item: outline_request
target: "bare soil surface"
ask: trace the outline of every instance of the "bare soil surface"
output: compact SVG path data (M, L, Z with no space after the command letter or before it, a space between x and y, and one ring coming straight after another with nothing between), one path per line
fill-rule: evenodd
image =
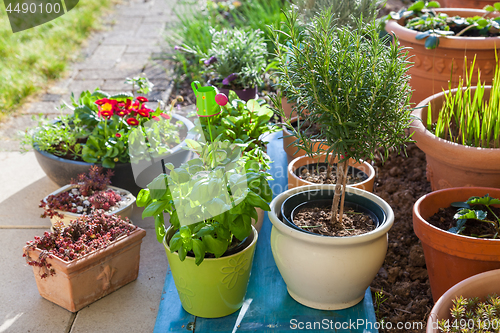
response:
M303 180L317 184L337 184L336 168L336 164L334 164L329 175L328 172L327 163L316 163L314 164L308 164L296 169L295 172L296 176ZM358 183L365 181L368 177L365 173L358 169L349 166L347 176L347 184L350 185Z
M337 227L331 225L330 221L332 213L330 205L325 207L306 207L299 209L297 214L294 216L293 221L296 225L307 231L318 234L328 236L351 236L363 234L368 232L374 230L376 226L371 217L362 213L354 211L353 209L346 209L343 214L342 225Z
M375 193L385 200L393 209L395 216L394 224L389 233L389 243L385 262L372 283L371 287L377 318L393 325L393 329L379 329L380 333L397 332L425 332L426 321L433 304L423 252L420 242L414 232L412 225L412 208L417 199L427 193L431 192L430 184L426 178L426 167L425 154L412 143L407 148L407 157L392 153L383 166L379 160L375 160L377 179L375 185ZM399 330L395 329L398 322L411 323L412 328ZM423 324L419 327L419 323Z

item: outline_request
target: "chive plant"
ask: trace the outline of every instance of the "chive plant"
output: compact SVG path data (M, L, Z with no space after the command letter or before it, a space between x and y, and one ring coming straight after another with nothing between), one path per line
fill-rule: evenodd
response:
M409 62L407 49L400 46L397 41L390 43L389 36L379 38L375 22L364 24L360 18L355 28L347 25L336 26L331 7L325 9L312 19L311 23L300 23L297 8L285 13L285 22L279 27L273 27L278 65L278 89L290 102L295 103L294 110L298 115L299 122L297 127L292 126L291 120L284 115L279 96L273 99L274 105L284 120L284 124L297 138L295 145L303 149L312 157L316 139L324 143L317 153L325 153L327 157L325 161L332 167L335 156L340 160L336 169L337 181L332 207L331 223L337 228L341 228L348 161L350 157L358 161L374 157L374 154L380 146L385 153L382 159L388 157L388 149L395 147L399 152L409 139L405 133L411 119L409 75L407 73ZM301 126L307 124L300 119L307 119L310 124L317 127L317 134L307 135ZM278 43L282 34L286 35L287 43Z
M496 67L492 85L490 91L489 99L485 98L486 84L481 82L480 71L478 70L478 82L476 87L472 87L471 81L475 64L475 57L469 71L467 68L467 59L465 59L465 81L460 77L457 89L451 90L451 84L449 90L445 92L445 99L437 120L435 123L433 122L431 104L429 103L427 113L427 128L438 137L452 142L464 145L485 148L500 148L500 141L499 137L500 129L500 72L497 58Z

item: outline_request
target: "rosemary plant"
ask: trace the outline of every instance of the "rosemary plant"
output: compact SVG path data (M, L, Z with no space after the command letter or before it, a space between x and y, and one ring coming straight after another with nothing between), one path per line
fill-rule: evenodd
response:
M305 19L309 21L319 12L320 12L326 8L331 8L333 17L336 21L336 25L355 25L357 18L362 17L364 22L369 22L376 18L380 7L385 4L386 0L304 0L297 0L293 2L299 7L299 11L304 13Z
M288 100L296 104L293 109L298 113L299 125L293 128L291 120L285 117L278 96L273 101L285 124L297 138L295 145L303 149L312 157L315 140L323 141L323 147L319 152L331 157L327 162L331 165L335 155L340 159L336 171L338 180L332 206L332 224L340 226L342 219L348 158L352 158L358 161L373 157L377 148L382 147L386 154L382 158L387 157L388 149L394 147L401 150L403 144L410 140L405 134L405 129L409 127L411 116L411 109L409 105L411 90L407 73L409 61L407 50L396 43L388 43L388 37L379 38L375 21L365 25L360 19L356 28L335 25L335 20L332 16L332 7L321 12L309 23L299 23L297 8L285 13L285 27L273 27L275 43L278 43L280 35L289 30L288 43L277 45L278 75L279 79L278 87ZM307 119L309 124L317 126L317 134L307 136L301 128L304 124L300 119Z
M470 146L485 148L500 148L500 72L498 62L498 58L492 84L489 99L485 100L485 83L481 83L480 71L478 70L478 81L475 91L471 85L475 62L475 57L469 71L467 68L467 59L465 59L465 85L463 79L460 77L457 89L451 90L451 83L449 90L445 94L445 101L439 114L437 121L433 124L432 117L432 111L430 103L428 107L427 124L427 129L432 132L438 137L452 142Z

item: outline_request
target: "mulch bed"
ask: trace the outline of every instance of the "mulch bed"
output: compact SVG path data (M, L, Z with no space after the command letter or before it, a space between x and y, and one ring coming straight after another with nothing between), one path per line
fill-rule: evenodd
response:
M389 233L389 243L385 262L371 285L372 294L378 321L392 322L393 330L379 329L381 333L398 331L395 327L398 322L423 322L423 329L404 329L399 332L425 332L426 321L432 307L433 303L422 247L412 228L412 208L417 199L425 194L431 192L430 184L426 178L426 169L425 154L414 144L410 144L407 148L407 157L395 153L390 155L388 160L382 165L379 160L374 161L377 174L374 192L386 201L394 211L395 219L394 224Z

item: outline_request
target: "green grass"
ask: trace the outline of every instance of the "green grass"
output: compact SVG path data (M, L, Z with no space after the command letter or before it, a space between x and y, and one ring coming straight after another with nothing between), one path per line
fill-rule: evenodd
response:
M91 31L101 26L101 18L113 2L113 0L81 0L77 6L68 13L52 21L34 28L16 33L12 33L4 5L0 5L0 119L20 108L27 97L46 87L49 81L60 78L64 73L69 62L76 59L81 44Z

